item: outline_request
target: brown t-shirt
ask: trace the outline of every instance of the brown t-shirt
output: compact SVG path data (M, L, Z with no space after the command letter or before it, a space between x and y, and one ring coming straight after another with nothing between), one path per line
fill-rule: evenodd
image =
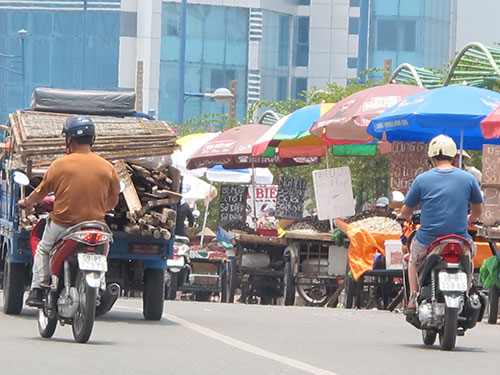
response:
M54 208L50 215L51 219L57 224L66 227L78 224L83 221L94 220L103 221L106 213L106 203L109 197L119 194L119 179L112 165L107 161L93 152L75 152L54 161L50 166L36 191L45 195L53 192L55 196Z

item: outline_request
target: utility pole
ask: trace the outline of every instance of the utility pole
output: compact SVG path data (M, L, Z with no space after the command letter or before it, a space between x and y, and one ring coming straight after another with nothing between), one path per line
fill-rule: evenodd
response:
M229 110L229 116L235 119L236 119L237 111L237 81L233 80L232 79L229 83L229 89L232 95L232 97L230 101Z
M143 111L143 61L139 60L138 62L137 60L136 75L136 111L142 113Z
M388 82L391 76L392 72L392 59L384 59L384 73L383 78L384 82L388 83L390 82Z

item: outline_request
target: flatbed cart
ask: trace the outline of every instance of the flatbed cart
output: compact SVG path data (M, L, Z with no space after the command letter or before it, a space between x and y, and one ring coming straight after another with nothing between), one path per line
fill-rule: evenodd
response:
M336 245L331 238L331 233L318 233L296 230L298 231L287 231L285 237L288 243L288 247L285 255L284 284L284 305L294 305L296 292L300 295L309 306L322 306L326 305L336 307L338 297L343 288L343 283L346 275L347 255L347 249Z
M179 286L179 290L188 293L193 293L195 301L210 301L212 294L218 294L221 302L227 300L227 284L226 255L219 252L201 250L189 250L189 261L188 266L190 271L183 283Z
M283 253L287 245L286 239L273 236L265 236L254 234L236 233L234 238L236 243L234 256L228 257L227 268L228 278L227 276L228 287L227 302L234 303L235 292L238 287L241 291L241 303L277 304L280 299L283 295L283 284L284 268Z
M498 258L500 263L500 252L496 243L500 242L500 229L493 228L487 227L478 227L478 231L477 234L485 238L489 244L492 254ZM499 292L499 288L495 285L494 285L488 289L488 324L496 324L498 319ZM499 278L500 276L500 266L499 268Z

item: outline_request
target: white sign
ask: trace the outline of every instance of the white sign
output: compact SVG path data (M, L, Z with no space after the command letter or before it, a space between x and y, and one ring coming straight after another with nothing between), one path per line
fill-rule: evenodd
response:
M349 167L334 168L313 171L313 178L314 188L318 218L320 220L332 219L340 217L347 217L355 214L354 203L352 188L351 176Z
M262 186L255 186L255 193L256 197L255 202L255 206L257 222L257 227L275 228L275 222L277 221L274 216L276 206L278 186L276 185L270 185ZM254 208L253 203L253 190L252 186L249 186L247 198L247 222L252 229L255 226L253 220L253 212Z

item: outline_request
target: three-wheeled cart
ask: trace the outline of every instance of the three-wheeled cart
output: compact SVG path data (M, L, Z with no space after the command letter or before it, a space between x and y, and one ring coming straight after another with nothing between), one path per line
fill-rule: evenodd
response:
M288 246L284 256L286 262L284 269L284 305L291 305L295 303L296 291L302 297L308 306L322 306L328 303L329 306L337 306L336 302L341 291L346 272L347 256L347 249L337 245L333 242L329 233L317 233L306 231L287 231L285 236Z
M286 239L273 236L264 236L255 234L235 233L234 239L236 244L234 256L228 257L227 266L227 276L228 287L227 302L233 303L236 289L240 287L241 293L241 302L246 303L277 304L283 295L283 285L284 267L283 254L287 244Z
M500 242L500 230L495 228L483 227L478 227L478 231L477 234L485 238L489 244L492 254L498 258L500 263L500 252L496 243ZM498 319L499 292L499 289L495 284L488 289L488 324L496 324ZM500 278L500 266L499 269L499 273L498 277Z

